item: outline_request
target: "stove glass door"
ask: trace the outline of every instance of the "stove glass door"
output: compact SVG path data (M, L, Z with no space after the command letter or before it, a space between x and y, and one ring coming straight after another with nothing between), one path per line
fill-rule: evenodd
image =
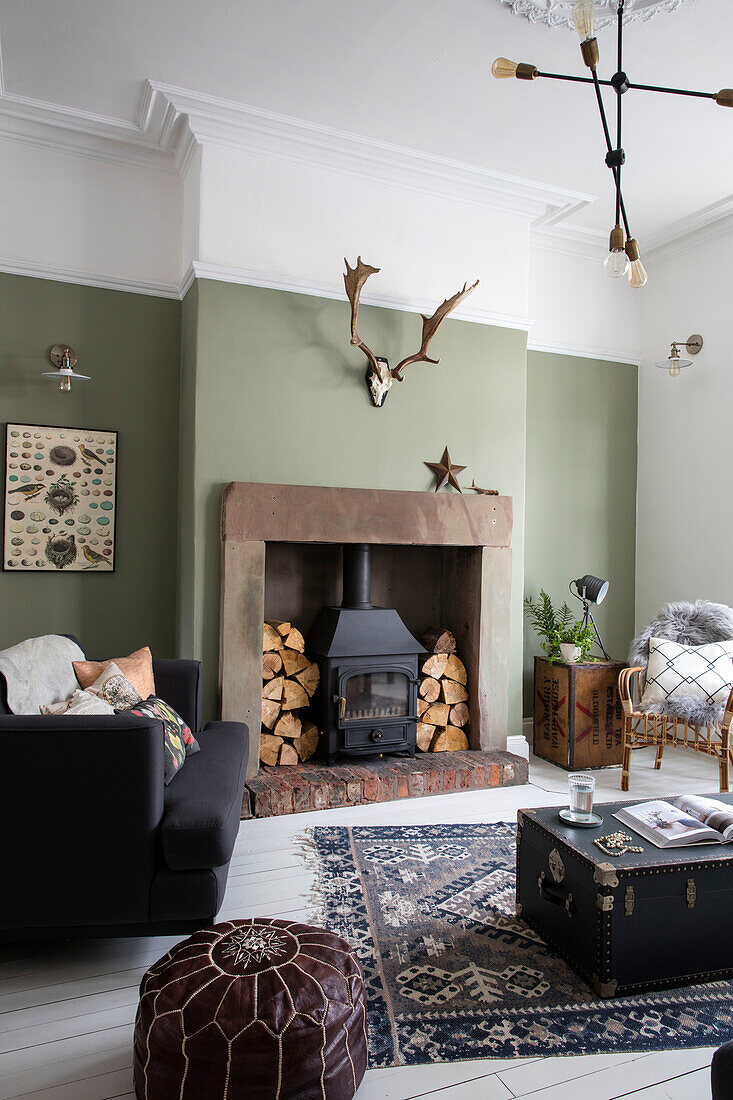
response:
M392 669L358 670L347 675L342 682L342 697L346 704L342 706L342 722L383 719L402 716L407 717L410 713L410 678L406 672Z

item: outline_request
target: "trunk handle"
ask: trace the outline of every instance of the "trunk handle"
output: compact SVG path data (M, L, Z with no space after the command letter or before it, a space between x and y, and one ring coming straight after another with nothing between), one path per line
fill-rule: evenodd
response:
M544 901L564 907L569 918L571 918L576 911L576 907L573 901L572 893L568 893L565 898L559 887L547 883L545 872L541 871L538 881L538 885L540 896Z

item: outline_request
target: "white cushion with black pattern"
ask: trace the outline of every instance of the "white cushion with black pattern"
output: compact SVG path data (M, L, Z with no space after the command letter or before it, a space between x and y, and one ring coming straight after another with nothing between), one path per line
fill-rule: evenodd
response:
M685 695L693 695L713 705L725 705L733 683L733 640L714 642L698 646L688 646L655 636L649 642L649 658L642 704L659 703Z

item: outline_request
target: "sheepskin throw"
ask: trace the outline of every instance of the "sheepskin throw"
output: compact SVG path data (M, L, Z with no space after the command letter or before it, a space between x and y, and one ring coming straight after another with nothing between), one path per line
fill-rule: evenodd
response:
M98 715L102 714L111 715L115 713L114 707L99 696L89 691L78 688L69 698L63 702L40 706L41 714L58 716Z
M48 635L25 640L0 653L0 673L6 680L8 709L14 714L39 714L41 706L60 702L67 699L79 686L73 668L73 661L83 659L84 654L77 643L61 635Z
M692 603L680 601L671 603L662 608L655 619L633 641L629 656L629 665L648 668L651 639L666 639L684 646L701 646L716 642L733 641L733 608L703 600ZM699 726L717 726L722 719L725 702L711 701L691 693L679 690L663 701L652 701L648 699L639 706L640 710L689 721ZM733 662L730 671L733 676Z

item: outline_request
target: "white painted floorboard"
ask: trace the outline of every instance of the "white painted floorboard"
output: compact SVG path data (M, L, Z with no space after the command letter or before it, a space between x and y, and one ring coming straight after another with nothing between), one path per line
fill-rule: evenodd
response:
M150 938L141 940L123 939L32 946L22 945L0 948L0 1100L134 1100L131 1075L131 1039L141 974L176 941L170 938ZM521 1100L710 1100L709 1066L712 1048L655 1053L503 1060L479 1060L368 1071L357 1100ZM299 856L294 840L309 825L392 825L515 820L517 808L565 803L568 773L532 757L529 785L499 790L461 793L242 823L231 866L227 893L220 917L277 916L308 920L312 876ZM631 797L667 796L684 791L717 792L717 770L713 761L696 754L667 751L662 771L654 772L651 749L633 753ZM620 768L595 772L599 801L619 798Z

